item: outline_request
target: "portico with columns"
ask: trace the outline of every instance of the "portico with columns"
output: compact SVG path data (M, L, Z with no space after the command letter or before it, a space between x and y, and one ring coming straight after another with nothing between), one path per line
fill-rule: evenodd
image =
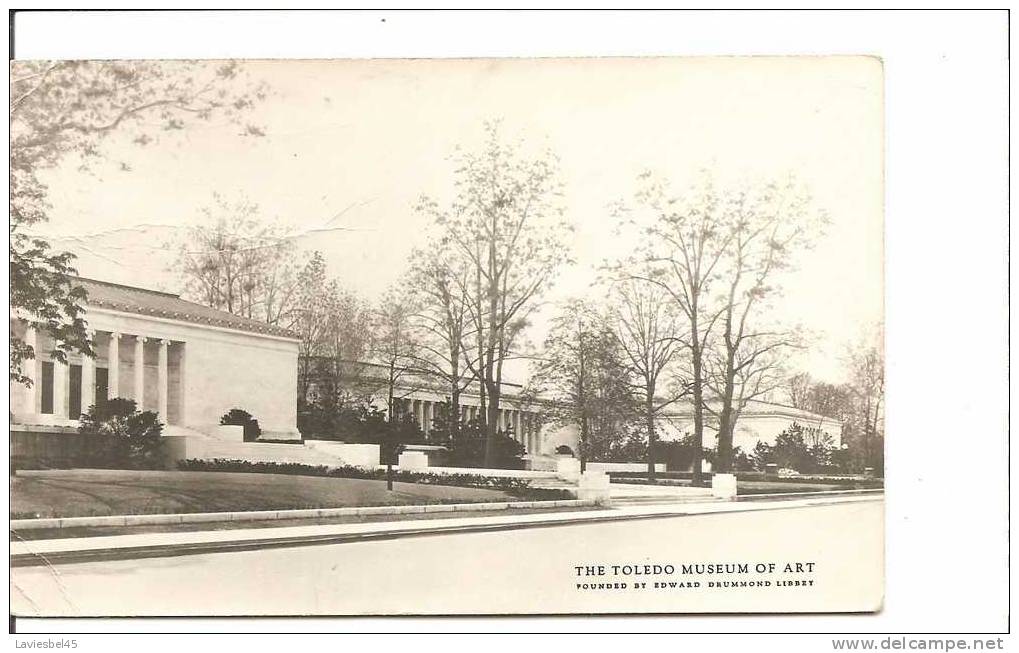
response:
M52 355L57 345L43 329L32 328L32 322L11 317L11 330L35 350L37 358L25 362L22 372L33 381L30 387L11 382L11 409L14 423L25 426L40 425L76 428L80 418L92 405L116 397L134 400L139 410L156 411L167 435L215 436L221 416L233 408L245 409L259 420L264 435L276 439L300 439L296 426L297 338L282 329L189 302L169 293L80 279L88 294L85 313L95 358L72 352L63 363Z
M504 400L498 412L497 429L518 441L524 448L526 454L542 454L542 431L540 422L536 408L519 401L508 402ZM427 439L432 433L434 422L440 411L448 405L447 398L438 391L414 389L396 399L399 414L412 416L416 425L421 429ZM460 396L460 421L469 423L481 419L480 397L476 394L466 393Z
M181 424L185 419L184 398L181 388L186 342L117 331L89 329L95 358L75 352L67 356L66 362L59 361L53 353L59 343L33 327L12 325L12 330L36 351L36 359L26 362L23 372L31 381L31 386L12 395L12 408L19 423L76 426L78 420L90 407L115 397L133 399L139 410L150 410L158 413L162 422L167 425Z

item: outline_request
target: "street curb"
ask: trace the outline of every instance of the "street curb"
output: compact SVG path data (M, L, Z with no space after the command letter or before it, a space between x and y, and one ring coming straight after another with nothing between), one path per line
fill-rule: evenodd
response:
M534 521L445 525L441 522L421 522L419 527L393 528L381 523L379 529L354 533L328 533L228 540L185 542L169 544L144 544L103 548L73 549L59 551L11 553L9 567L50 566L59 564L174 557L179 556L305 546L342 544L425 536L508 531L513 530L569 526L580 523L591 524L683 517L696 517L768 510L804 509L841 504L837 497L828 497L828 501L820 499L815 503L793 506L779 504L769 508L741 508L717 512L692 512L679 506L665 512L605 514L592 515L567 519L558 519L550 515ZM876 496L872 497L860 496L853 503L869 503L880 499Z
M885 488L869 488L865 489L841 490L830 490L807 492L799 492L736 495L735 501L771 500L789 500L797 498L820 498L844 496L857 496L884 495Z
M359 516L394 515L446 512L472 512L517 509L535 509L569 507L584 507L597 505L594 500L569 500L497 502L458 504L435 504L280 510L211 512L205 513L152 514L57 518L21 519L10 520L10 531L20 530L161 525L235 521L239 522Z

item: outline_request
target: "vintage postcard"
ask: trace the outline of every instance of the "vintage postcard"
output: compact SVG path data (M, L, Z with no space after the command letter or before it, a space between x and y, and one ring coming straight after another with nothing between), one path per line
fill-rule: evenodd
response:
M21 61L10 63L10 468L11 600L15 616L454 615L874 612L884 595L883 78L881 59L866 56L252 61Z

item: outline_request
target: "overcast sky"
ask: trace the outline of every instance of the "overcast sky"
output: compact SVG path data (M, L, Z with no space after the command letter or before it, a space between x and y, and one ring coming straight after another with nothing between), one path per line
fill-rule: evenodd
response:
M249 69L272 86L276 93L250 117L268 133L264 138L241 137L235 125L206 123L143 149L115 137L104 145L111 161L128 163L130 172L110 163L87 175L68 165L45 175L51 186L52 218L36 229L77 254L82 276L178 292L181 284L171 267L174 256L163 245L181 226L194 224L216 191L229 199L245 196L260 206L262 216L291 225L299 248L322 250L332 271L345 285L371 300L401 278L409 251L427 239L427 220L412 209L421 193L447 198L452 178L449 156L457 145L470 147L479 141L484 120L501 118L504 134L537 146L547 145L559 156L568 218L576 227L573 265L549 295L550 300L584 295L599 263L628 253L605 206L633 194L635 177L644 169L655 170L680 187L704 167L724 178L759 178L794 173L807 184L832 221L825 237L799 259L798 270L786 279L780 306L783 317L818 334L810 353L794 363L821 378L840 381L844 346L882 318L882 105L880 64L875 59L830 57L766 58L670 59L252 62ZM540 343L546 322L539 317L529 338Z

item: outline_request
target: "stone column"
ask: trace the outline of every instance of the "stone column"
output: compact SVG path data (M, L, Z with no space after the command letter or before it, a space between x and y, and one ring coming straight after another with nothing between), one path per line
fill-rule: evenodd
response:
M37 369L38 362L41 358L38 343L38 338L37 331L34 326L28 325L25 334L25 343L32 348L35 358L30 360L23 361L22 373L32 381L25 393L25 399L27 406L27 412L31 414L38 414L40 409L39 404L39 392L38 388L39 376Z
M424 424L422 428L426 436L430 434L434 417L434 403L427 400L424 404L423 415L424 413Z
M95 405L95 376L96 363L95 359L82 355L82 362L81 387L81 408L82 414L86 413L91 405ZM94 332L89 331L89 338L94 344Z
M158 411L160 420L165 424L169 424L167 413L168 405L168 347L171 341L163 339L159 341L158 372Z
M413 407L414 421L417 426L423 430L423 408L421 400L413 400Z
M146 338L140 335L136 337L134 351L134 399L137 405L138 410L145 411L144 396L144 345Z
M108 393L110 399L115 398L120 396L119 378L119 342L121 334L113 331L110 336L108 359L109 363L108 376Z
M187 403L186 399L187 382L186 354L187 350L186 343L180 342L177 347L178 355L178 390L177 395L178 399L177 414L177 424L187 426Z

